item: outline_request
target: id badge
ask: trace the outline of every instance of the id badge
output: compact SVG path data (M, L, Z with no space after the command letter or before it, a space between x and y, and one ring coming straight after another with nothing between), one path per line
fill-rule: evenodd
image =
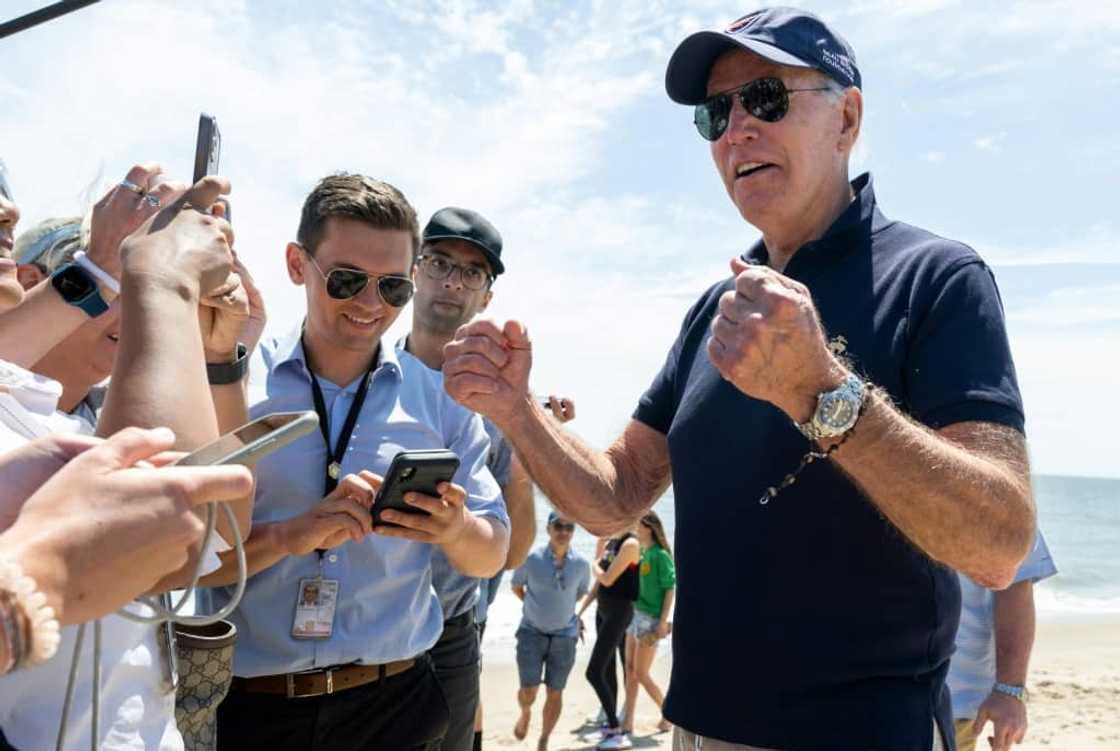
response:
M328 639L332 634L339 589L339 581L331 579L314 578L301 580L299 584L292 630L292 637L299 639Z

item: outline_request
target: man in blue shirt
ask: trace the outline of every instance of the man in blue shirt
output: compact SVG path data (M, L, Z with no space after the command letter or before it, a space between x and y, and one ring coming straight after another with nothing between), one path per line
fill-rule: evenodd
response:
M434 371L442 370L444 346L452 339L456 330L486 308L493 295L492 285L503 271L502 239L497 229L476 211L449 206L434 213L423 231L421 249L416 266L416 293L413 299L413 320L410 332L401 345L400 359L416 359ZM474 612L480 603L479 579L458 573L439 548L432 554L432 578L445 618L441 635L430 654L450 711L449 727L440 747L443 751L467 751L481 747L481 727L475 730L480 691L480 636ZM523 467L514 458L511 445L489 420L483 421L491 442L487 464L502 492L510 523L510 546L502 570L514 569L524 561L536 533L532 483Z
M258 367L251 369L249 392L252 418L269 412L317 409L322 430L268 456L257 465L258 492L252 534L245 545L251 577L234 620L239 632L231 691L218 713L218 748L337 749L431 748L445 732L448 710L426 655L440 634L444 617L431 585L430 560L437 545L456 569L469 576L490 576L505 563L509 523L497 486L486 467L489 443L480 418L446 398L438 375L413 358L401 358L380 339L411 296L419 234L414 210L396 188L360 175L340 174L323 178L305 201L297 241L287 244L286 257L290 279L306 288L307 312L303 326L261 344ZM453 482L441 485L441 498L406 493L406 500L430 515L386 511L383 520L400 526L373 526L368 508L390 462L400 450L449 448L462 462ZM232 588L214 590L215 608L226 604ZM229 583L231 566L226 565L221 582L212 577L206 583ZM303 597L313 587L318 596Z
M993 751L1008 751L1013 744L1021 743L1027 730L1027 713L1024 695L1028 668L1035 632L1034 584L1056 574L1057 569L1040 531L1033 549L1019 569L1011 586L995 592L981 586L964 574L960 575L962 610L955 648L946 682L951 693L958 751L973 751L986 724L991 721L990 745Z
M518 697L521 713L514 729L514 736L521 741L527 735L533 704L543 677L546 693L538 751L546 751L549 737L559 718L562 707L562 694L575 660L576 643L581 631L581 623L576 611L578 602L590 589L590 563L570 548L575 528L574 523L552 511L548 520L548 543L530 554L523 565L514 573L511 584L512 591L523 603L523 617L517 632L517 660L520 683Z
M750 13L720 30L700 32L683 41L670 60L665 82L671 99L694 107L693 119L733 204L763 238L730 262L732 277L712 285L689 311L663 367L641 399L622 437L604 454L549 424L527 393L533 345L518 321L471 323L448 348L444 385L459 402L490 417L511 440L532 476L558 508L595 534L608 534L630 525L674 483L678 580L673 670L663 714L676 726L675 747L918 751L953 746L951 709L944 683L961 604L955 567L989 588L1007 587L1034 539L1034 519L1022 407L996 286L988 268L971 248L882 215L868 174L851 179L848 163L863 121L862 81L852 48L816 16L796 9L774 8Z

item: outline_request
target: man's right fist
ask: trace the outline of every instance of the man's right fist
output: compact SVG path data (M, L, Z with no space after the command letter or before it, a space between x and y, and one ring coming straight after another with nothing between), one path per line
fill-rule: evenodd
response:
M513 320L506 322L500 329L496 322L486 319L474 321L459 328L454 339L444 347L444 363L443 368L445 389L454 399L470 409L494 420L499 426L522 410L532 406L532 397L527 386L532 362L531 343L526 329L520 322Z

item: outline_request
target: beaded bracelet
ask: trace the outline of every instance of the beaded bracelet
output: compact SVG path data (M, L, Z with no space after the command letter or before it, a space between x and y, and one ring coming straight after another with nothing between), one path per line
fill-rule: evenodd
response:
M57 651L60 641L60 626L51 607L46 605L46 596L38 590L35 581L24 574L22 568L14 560L0 558L0 590L7 592L13 601L10 611L26 619L26 637L19 646L21 653L12 667L16 668L41 664L52 657Z
M24 649L28 636L29 625L26 619L16 606L10 593L0 589L0 675L6 674L15 668L24 659Z

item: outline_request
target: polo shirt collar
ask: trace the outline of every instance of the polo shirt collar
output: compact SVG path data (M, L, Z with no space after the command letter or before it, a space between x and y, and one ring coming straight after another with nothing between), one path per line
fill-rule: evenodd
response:
M310 372L302 342L303 324L301 323L278 340L276 348L276 355L275 368L291 364L306 374ZM398 382L403 381L403 375L398 354L393 346L387 346L383 340L378 346L378 359L374 372L375 376L384 370L394 375Z
M797 252L813 249L833 251L843 251L851 246L851 239L854 234L870 235L888 222L878 209L871 173L863 173L850 182L856 197L819 239L805 244ZM768 263L769 257L764 242L761 238L742 255L744 261L764 264Z

